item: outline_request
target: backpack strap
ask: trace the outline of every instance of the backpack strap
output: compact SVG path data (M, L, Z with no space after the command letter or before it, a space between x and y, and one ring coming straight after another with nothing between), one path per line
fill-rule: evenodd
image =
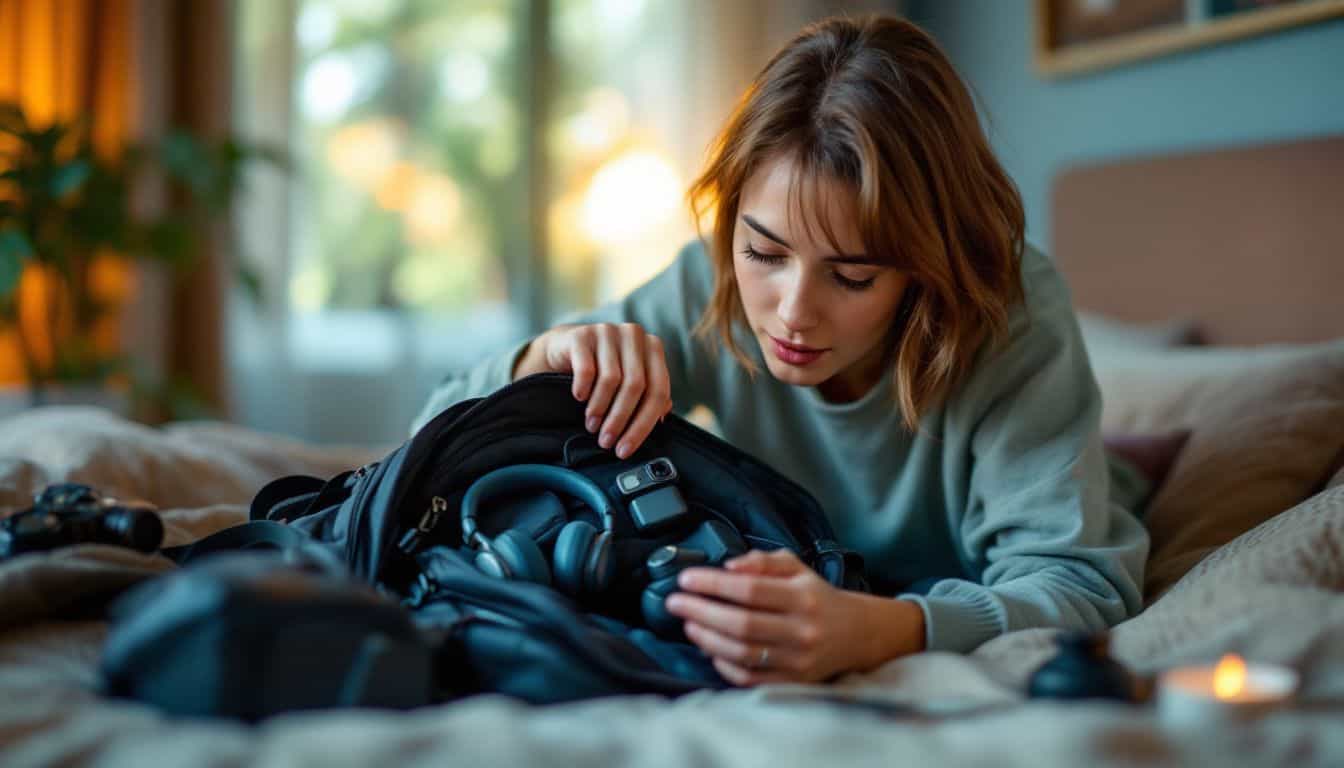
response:
M259 549L273 549L295 554L313 560L326 569L341 572L347 571L342 560L324 544L316 540L300 529L271 520L256 520L226 528L190 544L162 549L161 553L181 565L189 563L201 557L220 552Z
M249 518L254 521L267 520L289 523L321 509L339 504L348 498L356 480L363 477L371 467L367 466L356 469L343 471L326 481L319 478L305 475L292 475L279 478L266 484L254 498L250 508Z
M287 522L302 515L297 513L317 497L326 483L320 478L304 475L289 475L270 481L256 494L250 506L249 519L254 521L279 519Z

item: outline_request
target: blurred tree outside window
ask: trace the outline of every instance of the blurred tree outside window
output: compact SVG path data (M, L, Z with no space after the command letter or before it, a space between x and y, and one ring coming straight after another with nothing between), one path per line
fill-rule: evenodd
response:
M550 179L548 219L552 314L590 305L617 285L628 287L627 276L597 277L650 254L614 254L633 245L648 247L650 234L665 234L670 221L681 236L688 235L682 200L684 182L655 127L660 105L649 101L676 90L671 34L681 13L676 4L628 0L557 0L547 4L552 68L548 81L549 120L533 131L519 93L523 62L527 17L537 3L514 0L300 0L294 18L296 49L292 143L299 171L288 304L297 313L336 309L399 309L450 315L469 313L480 304L509 301L507 269L528 264L519 253L529 181L522 166L528 140L544 141ZM243 33L265 33L264 25L243 25ZM677 244L663 239L662 250L674 252ZM265 6L262 0L250 0L243 9Z
M380 370L410 382L402 391L378 396L400 403L382 418L403 427L434 383L446 373L564 316L622 294L663 268L693 231L683 200L687 171L676 162L678 115L685 109L681 73L686 10L680 3L640 0L244 0L239 4L237 113L246 124L271 124L289 146L294 168L274 202L245 206L240 228L245 239L263 229L278 232L289 261L260 270L286 289L268 319L252 320L242 335L242 358L264 344L284 344L253 376L272 376L277 365L363 368L369 376ZM320 440L345 436L281 426Z

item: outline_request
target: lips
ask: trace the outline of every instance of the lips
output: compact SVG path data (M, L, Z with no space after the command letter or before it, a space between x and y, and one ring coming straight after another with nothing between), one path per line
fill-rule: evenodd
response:
M797 366L808 365L821 357L829 349L821 349L798 345L783 341L770 335L772 343L772 350L777 358L784 363Z

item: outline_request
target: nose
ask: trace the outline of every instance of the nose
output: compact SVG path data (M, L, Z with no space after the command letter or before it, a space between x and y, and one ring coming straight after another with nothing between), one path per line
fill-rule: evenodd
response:
M814 328L818 324L819 314L815 305L814 290L806 276L799 269L789 274L782 289L777 309L777 314L782 324L791 334L802 333Z

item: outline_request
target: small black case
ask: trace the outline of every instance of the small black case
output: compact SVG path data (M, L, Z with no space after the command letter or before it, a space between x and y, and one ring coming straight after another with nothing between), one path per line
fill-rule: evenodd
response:
M216 553L137 587L117 600L111 610L113 623L100 664L104 693L144 701L177 716L226 716L254 722L284 711L338 707L409 708L431 703L432 657L405 609L368 586L274 551Z

